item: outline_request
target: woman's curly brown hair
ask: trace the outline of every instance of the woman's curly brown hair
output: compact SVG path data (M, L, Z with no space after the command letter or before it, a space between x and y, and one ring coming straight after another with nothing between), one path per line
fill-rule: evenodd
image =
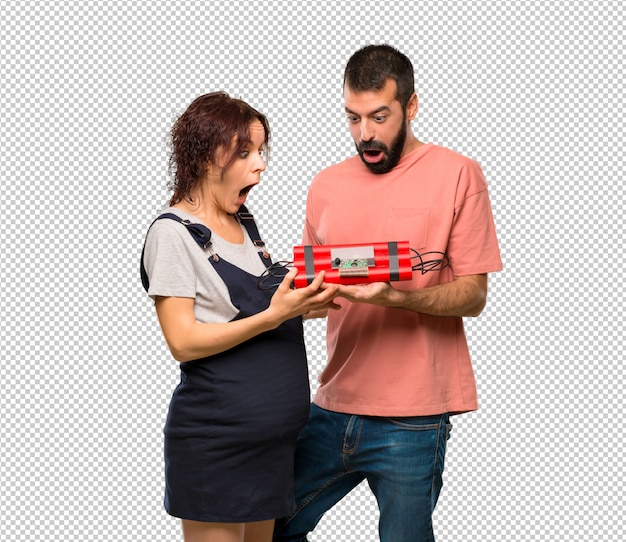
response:
M229 157L222 166L222 175L247 145L250 139L250 124L257 119L263 125L265 136L265 147L268 152L270 134L269 123L266 117L242 100L233 98L224 92L214 92L197 97L176 121L171 131L171 151L169 165L173 175L168 187L174 192L170 200L170 206L185 200L192 201L192 193L205 174L209 163L214 162L218 151L232 149Z

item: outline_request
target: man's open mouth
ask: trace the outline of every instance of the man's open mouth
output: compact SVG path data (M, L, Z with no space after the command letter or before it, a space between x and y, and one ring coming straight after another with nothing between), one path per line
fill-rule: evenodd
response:
M369 163L376 163L380 161L384 158L384 151L377 149L373 149L369 150L362 150L363 159Z

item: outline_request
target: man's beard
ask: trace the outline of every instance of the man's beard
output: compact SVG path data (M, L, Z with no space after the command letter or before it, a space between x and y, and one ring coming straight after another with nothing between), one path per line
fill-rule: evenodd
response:
M365 165L372 173L379 174L389 173L399 162L405 145L407 134L407 126L404 118L401 127L398 133L392 142L390 149L384 144L376 140L364 142L360 144L356 144L357 151L361 159ZM374 163L367 162L364 158L364 150L378 150L383 151L386 156L381 161Z

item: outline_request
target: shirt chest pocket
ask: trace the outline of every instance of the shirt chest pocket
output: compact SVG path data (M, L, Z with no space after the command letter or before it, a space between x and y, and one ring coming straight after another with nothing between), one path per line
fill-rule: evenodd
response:
M410 243L410 247L418 251L426 247L428 240L428 230L430 219L430 208L398 207L392 207L387 218L387 230L389 237L388 241L403 241L408 240Z

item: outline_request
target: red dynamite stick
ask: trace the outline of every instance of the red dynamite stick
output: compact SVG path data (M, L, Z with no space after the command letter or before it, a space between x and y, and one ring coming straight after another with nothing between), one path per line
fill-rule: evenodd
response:
M397 242L393 241L380 243L347 245L294 246L294 252L293 265L298 268L299 272L294 281L295 288L304 287L311 283L317 273L325 271L325 283L358 284L373 282L392 282L412 279L412 272L411 251L408 241Z

